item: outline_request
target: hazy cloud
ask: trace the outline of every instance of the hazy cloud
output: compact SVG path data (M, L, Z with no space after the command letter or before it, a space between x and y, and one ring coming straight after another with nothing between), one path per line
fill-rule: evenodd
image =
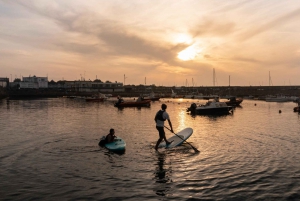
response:
M212 84L212 68L216 69L219 79L219 84L226 84L229 72L233 77L239 77L240 86L245 81L253 80L257 83L262 82L261 78L272 68L277 71L272 73L279 76L289 69L293 73L299 64L299 40L297 36L299 32L300 3L290 0L283 2L277 0L271 1L220 1L188 0L184 2L175 2L171 0L137 1L124 2L118 1L92 0L88 2L84 2L77 0L53 1L27 0L0 0L0 60L1 76L24 73L37 74L52 74L54 80L63 78L72 80L78 79L80 74L86 73L90 78L101 75L103 80L116 80L121 81L124 74L128 76L127 81L135 84L142 83L145 77L153 82L160 83L171 78L168 84L181 83L187 79L193 78L200 85L207 85ZM184 61L177 58L178 53L193 46L197 52L193 60ZM298 78L295 74L291 79L294 84ZM175 38L180 35L187 39Z
M295 19L295 23L300 20L300 8L297 9L288 13L284 15L271 20L272 21L260 23L259 26L255 26L252 28L250 28L239 36L240 40L247 40L257 35L270 30L276 31L276 29L274 30L275 27L277 27L281 26L286 23L287 23L291 20Z

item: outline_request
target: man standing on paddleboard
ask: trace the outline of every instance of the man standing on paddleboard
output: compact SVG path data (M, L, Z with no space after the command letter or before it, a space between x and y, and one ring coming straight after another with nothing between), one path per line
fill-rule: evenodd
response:
M164 139L166 143L166 145L170 144L172 142L167 141L165 134L164 127L164 121L168 120L169 125L172 133L173 133L172 123L171 123L169 115L166 111L167 107L166 103L161 105L161 110L158 111L155 116L156 128L158 130L159 134L159 138L156 144L155 149L157 152L159 144L162 142L163 138Z

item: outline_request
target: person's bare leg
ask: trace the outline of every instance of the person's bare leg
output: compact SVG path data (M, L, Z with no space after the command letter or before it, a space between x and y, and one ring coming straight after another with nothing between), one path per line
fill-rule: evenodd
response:
M161 143L163 139L161 138L160 137L156 144L155 149L157 152L159 144Z

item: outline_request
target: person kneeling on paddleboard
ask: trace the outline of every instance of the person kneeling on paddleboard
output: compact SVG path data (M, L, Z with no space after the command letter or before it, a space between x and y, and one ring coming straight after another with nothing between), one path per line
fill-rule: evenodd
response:
M107 135L105 140L107 144L108 143L113 142L116 136L115 137L115 133L114 129L111 128L110 131L111 132Z
M169 125L171 129L171 132L173 132L172 124L170 120L169 114L166 112L167 106L166 104L162 104L161 106L161 110L158 111L155 116L156 128L158 130L159 134L159 138L156 144L155 149L157 152L159 144L162 142L163 138L168 146L171 142L167 141L165 134L164 127L164 121L168 120Z
M115 133L114 129L111 128L109 134L104 138L103 136L101 140L100 138L99 146L103 146L107 143L113 142L116 136L114 135Z

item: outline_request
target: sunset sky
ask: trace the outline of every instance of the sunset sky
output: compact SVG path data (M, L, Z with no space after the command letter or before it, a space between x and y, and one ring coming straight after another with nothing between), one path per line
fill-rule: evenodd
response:
M269 71L271 76L271 85L300 85L300 1L292 0L184 0L86 0L0 0L0 77L17 78L34 75L44 77L48 76L49 81L89 79L93 80L97 78L103 81L124 82L124 73L126 77L125 84L154 84L158 86L213 86L213 68L216 75L215 86L228 86L230 77L230 86L269 86Z

